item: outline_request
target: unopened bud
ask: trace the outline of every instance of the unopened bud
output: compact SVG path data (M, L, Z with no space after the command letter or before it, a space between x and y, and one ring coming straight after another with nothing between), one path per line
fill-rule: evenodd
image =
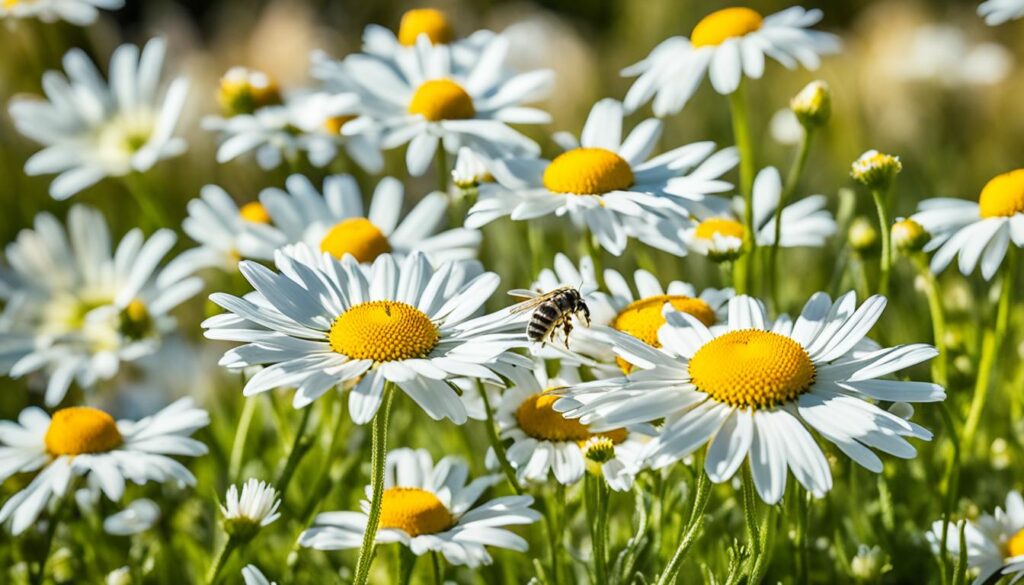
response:
M804 127L821 126L828 122L831 114L831 91L829 86L825 81L817 80L808 84L795 96L790 100L790 108Z

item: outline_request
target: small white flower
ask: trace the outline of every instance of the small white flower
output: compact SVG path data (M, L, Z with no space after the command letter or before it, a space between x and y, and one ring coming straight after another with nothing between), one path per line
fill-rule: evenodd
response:
M1010 491L1006 497L1005 510L997 507L992 514L984 513L974 521L963 520L959 523L949 523L946 538L947 550L956 558L960 552L960 531L962 522L967 552L968 567L979 572L972 585L980 585L998 580L992 578L999 574L1010 578L1009 583L1015 583L1024 577L1024 498L1016 491ZM941 545L943 521L933 522L931 530L925 535L936 552Z
M395 61L414 51L415 46L422 36L427 43L437 45L445 45L451 50L454 66L464 69L471 67L489 42L496 36L494 32L486 30L479 30L464 38L456 38L455 33L444 12L431 8L419 8L406 11L402 16L397 34L383 26L372 24L366 26L363 36L363 52L391 61Z
M1004 23L1010 20L1017 19L1024 17L1024 0L987 0L979 5L978 10L978 14L984 18L986 23L990 26L996 26Z
M277 585L276 582L272 582L262 573L257 566L249 564L242 569L242 574L245 585Z
M99 9L118 10L124 6L124 0L8 0L0 4L0 18L36 18L44 22L52 22L63 20L75 25L84 26L93 24L100 14Z
M452 178L453 184L461 189L469 189L474 188L485 182L493 181L493 177L489 169L489 161L483 156L466 147L459 147L455 165L452 171Z
M251 538L259 529L272 523L280 517L278 510L281 504L279 492L270 484L254 479L249 479L244 483L240 493L236 485L231 485L227 492L225 502L221 507L227 533L233 536L239 536L243 538Z
M109 534L119 536L127 536L137 534L150 529L160 517L161 513L159 506L151 500L145 498L141 498L131 502L125 509L106 518L103 523L104 531Z

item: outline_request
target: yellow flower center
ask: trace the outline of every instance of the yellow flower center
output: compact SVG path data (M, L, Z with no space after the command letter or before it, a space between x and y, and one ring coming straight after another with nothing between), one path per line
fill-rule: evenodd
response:
M343 220L332 227L323 238L320 245L321 251L329 253L336 258L341 259L347 254L351 254L359 263L370 263L382 254L390 252L391 248L387 238L380 229L367 219L362 217L354 217Z
M627 437L627 430L617 429L601 433L591 433L587 426L574 419L567 419L560 413L554 410L553 406L559 397L551 393L552 388L543 392L530 395L517 409L515 415L518 425L528 436L540 440L558 442L566 442L571 441L579 443L581 446L593 437L606 437L616 444L623 442Z
M554 193L577 194L601 194L630 187L634 181L634 175L628 162L614 152L601 148L589 148L583 147L567 151L555 158L547 167L543 175L543 183L546 188Z
M340 315L333 323L328 335L331 350L354 359L367 359L377 362L398 361L425 357L439 342L439 331L427 315L411 305L399 301L379 300L355 305Z
M430 121L470 119L475 117L475 109L472 98L459 84L449 79L437 79L427 81L419 86L413 96L408 108L409 113L422 115L426 119Z
M694 47L711 46L716 46L731 38L739 37L760 29L763 23L763 17L754 10L744 7L732 7L716 11L704 17L694 28L691 35L691 43Z
M979 198L980 215L984 218L993 217L1010 217L1018 213L1024 213L1024 169L1019 169L996 176L987 183L983 189Z
M438 533L450 529L455 523L454 517L434 493L419 488L405 487L393 487L385 490L382 495L379 528L384 529L399 529L412 536Z
M661 326L666 323L662 310L665 303L670 303L674 309L694 316L706 326L712 326L716 321L716 315L712 308L702 299L676 295L657 295L632 302L618 313L611 323L612 327L639 339L653 347L662 347L656 335ZM617 356L616 361L625 374L631 373L633 366Z
M745 231L744 226L738 221L728 218L710 218L699 223L695 230L695 235L697 238L710 241L716 234L725 237L733 237L742 239Z
M449 44L454 38L454 34L443 12L436 9L425 8L409 10L403 14L399 28L398 39L401 44L407 46L415 45L416 41L420 34L426 34L432 44Z
M99 453L110 451L124 442L113 418L106 412L91 407L72 407L59 410L54 413L44 439L47 450L53 456Z
M1006 544L1006 554L1007 558L1013 558L1024 554L1024 528L1013 535Z
M240 215L243 220L253 223L269 224L271 221L271 217L263 205L258 202L251 202L242 206L240 210Z
M742 408L768 408L793 400L808 390L814 381L816 370L809 356L802 346L790 338L776 333L758 330L740 330L729 332L706 343L697 351L689 362L689 373L695 386L719 402Z
M328 118L324 123L324 128L327 133L336 135L340 134L344 125L358 116L352 115L342 115Z

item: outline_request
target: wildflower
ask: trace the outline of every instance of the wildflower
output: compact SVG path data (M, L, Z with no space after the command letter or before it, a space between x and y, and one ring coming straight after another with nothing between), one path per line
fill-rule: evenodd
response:
M231 67L220 80L217 99L225 116L233 116L243 114L251 114L261 108L282 103L282 97L277 83L268 75L264 72L247 69L243 67Z
M874 223L863 217L857 217L851 223L848 232L847 238L854 251L862 254L875 248L878 243L878 231Z
M281 516L278 512L281 502L279 492L269 484L255 479L248 479L243 486L240 493L236 485L230 486L227 492L225 503L221 508L225 530L229 536L244 542L252 539L260 529L272 523Z
M831 114L831 91L829 86L825 81L815 80L804 87L790 102L790 108L802 125L807 127L822 126L827 122Z
M906 253L911 253L921 250L928 242L930 237L927 231L917 222L912 219L899 219L892 227L892 241L895 248L901 252Z
M479 30L463 38L457 37L446 13L435 8L419 8L406 11L401 17L397 34L386 27L374 24L367 25L363 34L363 51L391 63L396 63L415 53L415 48L421 36L427 44L444 46L451 52L454 65L461 70L471 68L481 53L496 36L492 31Z
M876 150L869 150L862 154L851 166L851 177L856 181L872 190L885 191L891 185L892 181L902 170L902 164L898 156L881 153Z
M990 26L996 26L1004 23L1010 20L1017 19L1024 17L1024 1L1020 0L986 0L978 6L978 14L984 18L986 23Z
M48 23L62 20L78 26L87 26L92 24L97 20L100 13L98 9L117 10L124 6L124 0L7 0L0 4L0 18L10 17L15 18L35 18Z
M1024 500L1017 491L1010 491L1006 497L1005 509L997 507L992 514L984 513L974 521L963 520L959 523L947 524L946 548L956 558L960 553L960 540L961 522L965 541L968 567L978 572L973 584L977 585L997 580L996 576L1009 576L1011 582L1017 582L1024 574ZM933 522L931 530L926 535L934 550L938 551L942 541L943 520Z
M863 544L858 546L857 554L850 561L851 574L857 582L866 583L877 583L881 577L892 570L892 566L888 561L888 555L878 546L869 547Z

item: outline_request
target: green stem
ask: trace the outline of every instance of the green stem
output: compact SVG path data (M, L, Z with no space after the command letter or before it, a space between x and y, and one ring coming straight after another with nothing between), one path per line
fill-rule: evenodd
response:
M435 585L444 585L444 579L443 562L438 552L432 550L431 555L433 577Z
M880 273L878 290L881 295L888 296L890 280L890 273L892 262L891 229L889 218L888 207L886 199L886 194L876 188L871 190L878 217L881 240Z
M282 470L275 485L280 495L280 499L283 501L290 482L298 465L305 454L312 447L312 440L305 436L305 430L308 425L309 420L313 407L308 405L303 411L299 424L295 432L292 447Z
M448 154L443 145L439 143L435 159L436 160L437 190L448 196L448 184L450 176L448 162Z
M961 440L961 449L966 450L970 449L979 424L986 400L997 355L1008 329L1015 261L1015 248L1010 246L1006 256L1002 279L1001 288L994 327L986 330L983 338L981 354L973 397Z
M481 382L477 381L476 385L481 395L486 414L486 424L489 438L492 448L503 472L510 486L516 495L523 495L523 490L518 481L516 473L508 460L505 448L498 433L488 395L485 388Z
M699 471L693 506L689 518L678 546L669 563L658 578L656 585L667 585L673 581L681 566L686 553L695 540L703 523L704 513L710 494L710 482L707 476L703 471Z
M399 543L399 583L403 585L409 585L419 555L414 554L408 547L403 544Z
M565 503L565 486L556 482L554 496L548 496L545 500L545 508L544 519L548 535L549 543L552 580L555 585L561 583L561 547L560 542L562 531L561 510Z
M774 238L769 252L768 267L768 274L771 285L769 289L772 295L772 301L777 311L780 305L779 279L777 273L777 260L781 237L781 227L782 211L791 198L802 175L808 158L813 130L813 126L804 125L796 155L790 168L774 215Z
M233 441L230 457L228 475L229 479L233 481L238 479L245 450L247 436L256 408L257 397L251 397L244 400L243 408Z
M394 394L394 384L389 381L385 383L383 403L372 420L371 445L371 463L372 473L371 482L372 496L369 515L360 550L353 585L366 585L374 553L376 535L380 520L386 457L388 422Z
M739 171L739 185L744 204L744 243L745 255L741 257L743 285L745 291L749 291L753 272L753 266L757 246L753 212L752 190L756 168L745 90L745 86L741 83L737 90L728 96L735 143L740 156Z
M238 546L236 539L232 537L228 537L221 548L217 552L210 566L206 576L206 581L207 585L213 585L216 581L224 566L231 555Z
M586 501L588 509L587 514L590 522L593 561L595 569L595 585L607 585L608 581L607 560L607 549L608 493L608 487L603 476L587 473L585 479L585 487L589 493Z
M41 546L39 566L37 572L30 574L30 585L40 585L45 581L46 567L53 546L53 542L67 504L66 503L67 496L60 499L51 517L46 531L44 540ZM74 492L69 489L69 494Z
M144 175L134 172L123 177L123 181L129 193L139 206L144 215L153 228L161 228L170 227L171 223L165 214L154 200L152 190L148 188Z
M746 537L750 550L749 564L752 568L750 573L753 574L753 567L757 566L761 552L760 547L760 537L757 513L757 497L751 470L748 465L742 465L742 498Z

